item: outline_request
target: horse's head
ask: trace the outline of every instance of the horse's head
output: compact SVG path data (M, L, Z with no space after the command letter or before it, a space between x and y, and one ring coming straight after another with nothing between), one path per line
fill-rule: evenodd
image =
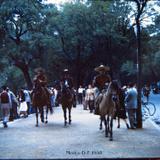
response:
M110 82L107 90L107 93L114 95L116 95L118 93L119 85L118 87L118 82L115 80L114 80Z

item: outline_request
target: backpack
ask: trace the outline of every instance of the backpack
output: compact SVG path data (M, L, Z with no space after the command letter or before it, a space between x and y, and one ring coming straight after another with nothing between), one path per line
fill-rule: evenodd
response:
M3 91L0 96L1 100L1 103L9 103L9 97L7 91Z

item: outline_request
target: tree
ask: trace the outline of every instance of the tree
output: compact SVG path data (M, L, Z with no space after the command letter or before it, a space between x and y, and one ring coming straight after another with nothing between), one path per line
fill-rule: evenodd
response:
M35 1L31 0L19 1L8 0L2 2L0 9L1 14L2 22L1 30L5 33L3 39L3 50L0 51L7 56L11 63L22 71L28 87L30 90L32 87L32 82L29 73L29 67L30 63L32 60L32 56L28 46L29 46L29 41L31 36L31 32L34 32L36 27L38 27L38 25L42 18L39 12L40 7L42 7L41 1L37 0Z

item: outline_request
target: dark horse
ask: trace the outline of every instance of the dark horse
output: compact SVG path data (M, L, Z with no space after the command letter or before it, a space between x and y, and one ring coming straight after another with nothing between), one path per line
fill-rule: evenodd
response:
M62 86L61 93L61 99L60 97L61 101L62 107L64 114L64 124L66 127L67 123L67 110L68 108L69 120L69 124L71 124L71 111L73 104L73 97L74 99L73 95L74 96L71 89L65 86Z
M40 116L42 124L43 122L48 123L48 108L50 108L51 110L50 98L49 94L46 92L45 88L41 86L39 82L37 82L33 91L31 95L32 99L32 105L35 109L36 113L36 127L38 127L38 114L40 111ZM44 109L46 107L46 119L44 122Z

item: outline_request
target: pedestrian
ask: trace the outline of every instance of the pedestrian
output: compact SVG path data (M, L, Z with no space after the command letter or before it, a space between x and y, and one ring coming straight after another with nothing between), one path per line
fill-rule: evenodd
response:
M28 90L24 89L23 90L25 96L25 100L27 104L27 114L29 115L31 112L31 99L30 92Z
M133 129L137 128L136 127L137 122L136 119L137 102L137 90L134 86L134 83L129 83L129 89L127 90L127 94L125 98L126 106L126 111L127 111L130 124L130 128Z
M7 92L8 92L11 105L10 114L10 120L13 120L19 118L17 109L18 107L18 103L19 105L18 100L14 93L7 87Z
M55 105L55 95L54 88L52 87L50 88L51 96L51 107L53 108Z
M143 89L143 94L146 98L147 102L149 101L150 90L150 86L146 84Z
M78 103L81 104L82 104L83 100L83 94L84 88L80 85L78 89Z
M125 123L127 128L129 129L129 126L127 122L127 119L125 105L125 88L123 87L122 89L119 85L118 88L117 96L119 103L115 103L117 104L115 118L117 115L118 119L118 124L117 128L120 128L120 119L123 119Z
M85 87L83 93L83 103L82 101L83 105L83 110L87 110L87 104L86 95L87 87Z
M7 91L7 86L3 86L2 88L3 90L0 95L0 99L2 114L4 128L7 128L8 127L7 123L9 120L10 112L11 104L8 92Z
M90 111L90 113L92 113L94 109L94 102L95 98L94 94L95 96L94 89L90 83L88 86L88 89L86 91L86 101Z
M24 94L23 90L22 88L19 92L19 97L20 107L19 111L21 113L19 113L21 117L22 114L24 118L28 117L27 111L28 109L27 102L25 100L25 92Z

